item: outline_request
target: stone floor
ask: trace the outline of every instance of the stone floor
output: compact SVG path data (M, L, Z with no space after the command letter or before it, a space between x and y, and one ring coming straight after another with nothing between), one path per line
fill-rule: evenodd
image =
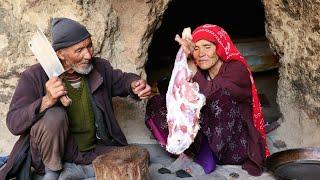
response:
M196 165L192 163L187 162L194 168L194 171L197 171L193 177L183 178L183 179L194 180L213 180L211 179L220 180L257 180L255 179L264 180L271 180L275 179L270 172L264 172L261 176L257 177L251 176L245 171L241 169L241 166L228 165L222 166L218 166L216 170L210 174L206 174L199 172L201 167ZM146 145L140 145L148 149L150 156L150 164L149 168L151 180L169 180L182 179L176 176L174 172L171 174L160 174L158 171L159 168L164 167L171 167L173 163L177 164L175 160L169 157L166 151L158 145L152 144Z
M150 161L149 172L151 180L177 180L181 179L192 180L247 180L273 180L275 179L270 172L264 172L262 175L257 177L251 176L245 171L241 169L241 166L227 165L222 166L218 166L216 170L209 174L205 174L200 166L192 161L191 159L176 160L169 157L168 153L161 147L157 144L137 144L145 148L149 151L150 157ZM87 175L93 172L88 173L88 166L79 166L72 164L67 164L65 169L61 174L59 180L82 179L90 180L94 180L95 178ZM175 172L180 169L189 169L190 174L194 177L180 178L176 176ZM161 174L157 171L164 166L173 172L170 174ZM31 179L36 180L42 180L44 177L36 175ZM91 165L91 170L93 170L92 167Z

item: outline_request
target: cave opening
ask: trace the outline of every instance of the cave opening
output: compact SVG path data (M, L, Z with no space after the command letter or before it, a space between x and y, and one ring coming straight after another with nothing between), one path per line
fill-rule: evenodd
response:
M150 45L148 51L148 59L145 68L147 75L147 81L152 87L153 94L159 94L161 83L169 81L173 67L176 54L179 48L178 43L174 40L175 34L180 34L185 27L191 27L192 30L198 26L204 24L216 24L223 28L229 35L239 50L246 59L253 73L260 99L263 109L266 122L271 123L276 122L281 115L276 101L278 76L278 56L272 53L269 46L267 38L265 36L265 17L263 4L260 0L238 1L230 1L232 0L208 2L210 0L198 0L196 3L192 1L172 0L169 4L163 16L162 23L160 27L155 31Z

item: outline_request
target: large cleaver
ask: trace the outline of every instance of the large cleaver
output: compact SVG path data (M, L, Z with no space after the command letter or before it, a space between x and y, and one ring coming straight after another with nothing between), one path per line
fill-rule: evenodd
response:
M28 43L28 45L31 50L39 62L49 78L53 77L57 77L64 73L65 71L61 63L54 50L49 42L46 37L40 29L38 27L36 32ZM72 103L71 99L67 96L62 96L60 99L61 103L66 107L70 105Z

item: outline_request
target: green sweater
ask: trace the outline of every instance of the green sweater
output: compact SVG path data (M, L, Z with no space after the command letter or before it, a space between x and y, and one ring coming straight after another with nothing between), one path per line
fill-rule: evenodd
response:
M89 96L89 92L88 81L82 76L81 84L78 89L73 88L69 82L65 79L66 86L68 90L68 95L72 100L72 104L66 108L67 110L69 122L69 129L71 133L74 137L77 145L80 151L87 151L93 149L95 146L95 127L94 116L90 102Z

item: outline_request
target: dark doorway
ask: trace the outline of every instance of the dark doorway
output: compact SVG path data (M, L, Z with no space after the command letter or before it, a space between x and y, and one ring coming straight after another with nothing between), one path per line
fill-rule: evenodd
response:
M267 121L275 121L280 115L275 99L276 95L278 72L275 64L270 65L269 60L275 61L276 57L271 52L269 48L267 39L265 38L264 17L264 7L260 0L234 1L230 0L220 1L198 0L198 1L172 0L164 14L162 24L158 30L154 33L153 38L148 50L148 59L146 65L147 80L153 87L153 92L158 93L156 86L158 82L166 82L165 80L169 78L172 70L176 54L179 47L178 43L174 39L176 34L181 34L183 28L188 27L194 29L198 26L204 24L215 24L220 26L226 30L240 51L247 51L242 53L247 59L249 64L251 64L255 79L262 81L270 80L275 86L273 91L267 90L273 95L261 94L265 109L274 105L273 109L276 109ZM268 63L261 66L261 60L260 56L268 51L270 53L261 59L264 61L268 61ZM257 81L258 90L260 91L258 84L264 84ZM261 92L268 92L262 89ZM268 79L269 75L273 78ZM260 64L256 64L259 60ZM259 78L261 76L267 78Z

